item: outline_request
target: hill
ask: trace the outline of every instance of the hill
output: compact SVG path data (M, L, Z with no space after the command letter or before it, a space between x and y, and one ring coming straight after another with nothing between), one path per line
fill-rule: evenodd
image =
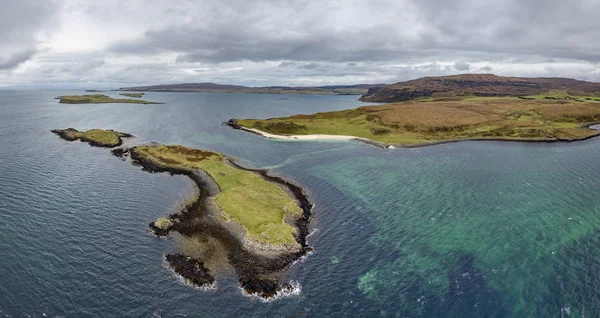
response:
M565 78L535 78L513 77L503 77L490 74L463 74L459 75L436 77L428 77L371 88L359 100L367 102L401 102L419 98L430 97L480 96L489 97L514 96L522 96L543 94L553 90L565 90L572 95L600 95L600 83L589 82Z
M234 85L226 85L211 83L184 83L180 84L166 84L146 86L130 87L126 87L118 89L120 91L137 91L160 92L202 92L225 93L249 93L272 94L327 94L350 95L361 95L366 93L369 89L384 84L369 84L347 85L309 87L267 86L269 87L253 87Z

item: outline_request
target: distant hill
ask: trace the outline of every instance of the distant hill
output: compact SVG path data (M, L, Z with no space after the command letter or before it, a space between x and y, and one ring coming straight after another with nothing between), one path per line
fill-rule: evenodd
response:
M347 85L308 87L294 87L280 86L258 87L252 87L233 85L226 85L211 83L183 83L181 84L167 84L146 86L130 87L124 87L117 90L122 91L176 92L204 92L227 93L250 93L273 94L327 94L350 95L360 95L364 94L371 88L385 84L369 84Z
M399 102L424 97L440 97L472 95L477 96L522 96L542 94L552 90L566 90L573 95L581 95L600 94L600 83L596 83L564 78L535 78L513 77L503 77L490 74L465 74L452 76L428 77L371 88L359 99L366 102Z

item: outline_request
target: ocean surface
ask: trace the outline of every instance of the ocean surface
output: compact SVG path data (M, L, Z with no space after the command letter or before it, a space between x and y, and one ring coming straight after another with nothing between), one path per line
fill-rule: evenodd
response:
M220 125L232 117L264 118L364 106L353 96L267 95L188 93L146 93L145 99L167 103L162 105L109 104L89 105L62 105L54 97L83 91L0 91L0 316L10 317L266 317L597 317L600 313L600 139L566 143L465 142L412 149L383 149L357 142L275 141ZM147 173L111 155L109 151L79 142L66 142L49 132L52 128L114 129L136 135L133 144L153 141L219 151L234 157L246 166L265 168L304 187L315 205L309 241L315 252L289 269L289 279L300 286L300 293L268 302L244 295L234 277L219 279L215 289L203 290L186 285L169 270L163 256L181 249L176 239L159 239L147 231L148 222L173 212L192 190L192 183L183 177Z

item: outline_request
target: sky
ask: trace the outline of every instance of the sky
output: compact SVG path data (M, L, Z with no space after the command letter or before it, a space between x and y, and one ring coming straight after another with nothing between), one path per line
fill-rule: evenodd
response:
M0 0L0 86L65 87L113 88L130 85L194 82L209 82L256 86L281 85L300 86L369 83L392 83L421 77L471 73L491 73L504 76L567 77L600 82L600 1L512 0L363 0L193 0Z

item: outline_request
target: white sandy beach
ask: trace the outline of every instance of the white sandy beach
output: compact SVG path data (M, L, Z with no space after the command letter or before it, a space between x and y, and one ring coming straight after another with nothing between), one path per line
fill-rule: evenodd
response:
M377 145L384 148L394 148L391 146L389 146L382 143L365 138L353 136L341 135L314 134L306 135L281 135L273 134L259 130L254 128L240 127L241 129L258 134L266 138L272 139L285 140L303 140L307 141L326 140L332 140L343 141L356 140L364 142L371 144Z
M268 133L254 128L240 127L244 130L250 131L263 136L264 137L272 139L289 140L351 140L356 139L369 140L367 139L353 136L337 135L314 134L308 135L280 135Z

